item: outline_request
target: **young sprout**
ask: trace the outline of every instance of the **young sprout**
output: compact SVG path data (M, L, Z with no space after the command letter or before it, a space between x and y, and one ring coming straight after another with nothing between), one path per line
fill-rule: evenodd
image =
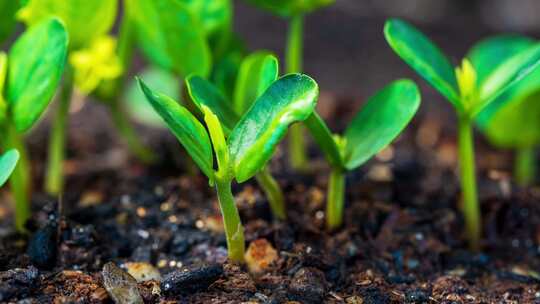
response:
M12 149L2 154L4 155L0 155L0 187L4 185L4 184L12 173L16 166L18 160L20 156L16 149Z
M92 1L78 0L29 0L18 13L18 17L28 25L32 25L46 18L57 17L64 23L70 38L68 59L69 63L66 67L66 71L61 90L49 140L48 160L45 181L45 190L51 194L58 194L62 192L64 183L63 170L63 164L65 156L66 133L69 109L73 90L76 86L82 94L87 95L94 91L102 81L116 78L121 74L122 69L114 52L116 42L113 38L107 36L115 21L117 9L117 2L108 0L96 0Z
M218 116L209 107L202 105L206 128L185 108L165 95L153 91L140 81L141 88L152 105L209 180L215 186L224 222L229 258L234 261L242 262L244 258L244 240L243 229L231 189L231 183L235 179L239 182L244 182L258 173L266 164L291 124L304 120L313 112L318 95L318 87L315 81L308 76L297 74L290 74L277 80L255 101L253 105L234 127L227 138L225 137L230 121L220 121L219 117L228 117L222 113ZM214 158L217 159L217 168L214 167ZM221 108L225 111L229 108Z
M477 61L471 62L470 58L463 59L461 66L454 69L445 55L423 34L411 25L401 20L394 19L387 21L384 32L388 43L397 54L447 99L451 102L457 112L458 120L458 143L462 197L462 210L464 215L467 235L472 249L478 249L481 235L481 223L476 184L474 154L474 145L472 125L474 118L509 87L516 83L538 66L540 58L540 45L536 44L494 66L479 67Z
M0 52L0 92L4 93L0 97L0 143L4 151L15 148L20 152L20 159L10 180L11 188L16 204L16 226L19 230L23 230L24 224L30 213L29 202L32 176L30 170L30 164L22 136L38 119L44 111L52 98L60 81L66 59L68 38L65 28L58 19L46 19L31 27L17 39L8 54Z
M373 96L369 98L367 102L357 114L346 130L343 136L333 134L316 112L304 122L306 126L324 153L332 168L329 180L326 211L326 225L328 230L333 230L342 226L345 192L345 173L357 168L383 149L395 139L407 125L415 114L420 104L420 92L413 81L404 79L396 81L388 85Z
M297 73L302 72L303 56L304 16L318 9L332 4L336 0L245 0L249 3L253 4L274 14L287 19L289 23L289 28L287 40L285 60L287 73ZM297 125L292 127L290 131L289 148L289 153L290 163L293 168L301 170L305 170L307 166L306 146L301 125Z
M245 115L257 98L261 96L265 91L278 77L278 62L276 58L268 52L260 51L247 56L241 63L232 102L225 97L216 86L199 76L191 76L186 78L186 85L193 101L198 108L202 111L203 107L208 107L219 119L223 125L225 136L228 137L241 117ZM267 168L263 167L257 174L255 178L267 196L273 215L277 218L283 220L286 218L286 211L284 197L280 187Z
M535 149L540 143L540 69L536 69L531 74L499 96L477 115L475 120L478 126L492 144L502 148L516 149L516 154L514 168L514 173L517 183L523 186L529 185L534 181L537 164L535 153ZM526 37L514 35L502 35L486 39L475 45L467 56L477 68L478 74L482 77L482 71L491 69L499 64L504 60L534 45L535 41Z

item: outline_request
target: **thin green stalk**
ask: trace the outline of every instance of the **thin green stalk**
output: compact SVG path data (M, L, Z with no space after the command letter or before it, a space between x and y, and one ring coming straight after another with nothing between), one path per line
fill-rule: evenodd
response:
M329 178L327 199L326 214L326 219L327 229L331 231L337 229L342 225L343 219L344 198L345 192L345 175L343 169L335 167L333 167Z
M517 149L516 153L514 165L514 172L515 178L517 183L522 186L526 186L532 184L536 176L537 160L536 161L535 149L532 147L525 148Z
M59 103L57 112L54 118L50 137L48 155L48 160L45 184L45 189L49 194L56 195L60 194L63 190L64 177L63 164L65 157L67 124L70 104L73 90L73 72L71 67L67 66L66 69L59 99Z
M298 15L291 18L289 28L286 53L286 69L287 73L296 73L302 71L303 49L303 29L304 15ZM299 170L305 170L307 167L306 146L302 124L296 124L291 126L289 140L289 151L290 163L293 168Z
M286 211L283 193L278 183L274 178L266 167L265 167L255 176L258 183L264 191L269 203L273 216L280 220L286 220Z
M32 186L31 169L30 163L26 146L21 135L17 132L12 124L8 123L6 126L6 136L3 145L5 151L13 148L17 149L20 155L19 160L9 180L12 192L15 202L15 223L16 229L20 232L25 232L25 227L24 226L31 214L30 201L30 195Z
M459 124L458 142L460 172L462 196L462 210L464 215L467 235L471 249L478 250L481 236L481 224L480 211L477 192L477 185L475 172L474 149L474 144L473 131L471 119L464 115L459 118L458 126Z
M221 211L224 223L229 258L233 261L240 263L244 263L244 256L245 246L243 226L242 226L238 210L235 203L231 188L231 180L227 178L216 178L215 185L218 196Z

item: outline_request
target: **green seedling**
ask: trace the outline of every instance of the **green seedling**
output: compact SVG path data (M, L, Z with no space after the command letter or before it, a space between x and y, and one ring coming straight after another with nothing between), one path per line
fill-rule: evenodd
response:
M530 185L534 180L537 163L534 149L540 144L540 69L536 69L531 74L499 96L483 110L479 113L475 120L480 130L485 134L489 141L497 147L516 150L514 169L515 180L522 186ZM474 46L467 57L471 59L472 64L476 67L478 74L484 74L483 70L488 71L508 58L533 46L536 42L532 39L526 37L514 35L502 35L486 39Z
M16 149L12 149L2 154L4 155L0 155L0 187L4 185L4 184L8 179L10 175L11 175L15 168L20 155L19 154Z
M210 82L199 76L191 76L186 79L186 83L190 96L197 107L202 111L204 107L208 107L219 119L223 127L224 133L227 138L231 132L239 121L248 111L253 104L278 77L278 62L275 57L267 52L262 51L253 53L245 58L241 65L232 102L222 94L220 90ZM279 185L266 167L262 167L255 177L257 181L267 196L274 217L283 220L286 218L286 211L283 193Z
M34 125L46 108L54 94L60 81L66 59L68 39L66 31L62 23L57 19L46 19L36 24L30 28L17 39L8 53L0 53L0 89L3 93L0 97L0 143L4 151L11 149L17 149L20 154L20 159L10 180L11 188L16 204L16 225L19 230L23 230L23 226L30 214L29 199L31 188L31 179L30 164L23 140L22 134Z
M438 47L423 34L411 25L401 20L393 19L386 22L384 31L387 41L394 51L420 75L446 98L455 108L458 118L458 143L462 197L462 210L464 215L467 235L472 249L478 249L481 235L481 221L477 193L474 156L473 121L478 114L510 87L521 80L539 65L540 55L540 45L537 44L505 60L500 65L480 67L477 62L471 62L471 58L465 58L461 66L454 69L447 58Z
M218 116L208 107L202 106L206 128L201 122L184 107L165 95L153 91L141 81L141 87L150 102L201 170L208 178L211 184L215 186L223 217L229 257L234 261L242 262L244 258L244 241L243 228L231 189L231 184L234 179L241 183L256 175L267 163L291 124L304 120L313 112L318 96L318 87L315 81L307 76L298 74L290 74L277 80L254 102L252 106L234 127L226 140L225 135L229 122L220 121L219 117L227 117L222 113ZM214 167L214 158L217 159L217 168ZM222 108L223 112L231 108Z
M297 73L302 72L303 67L303 47L304 25L304 19L306 15L323 7L333 4L336 0L246 0L247 2L257 6L274 14L287 19L289 23L289 28L287 40L285 60L287 73ZM290 130L289 149L289 153L290 163L293 168L304 171L307 167L306 144L301 125L296 125Z
M415 114L420 104L420 93L414 82L410 80L399 80L390 84L368 99L368 101L356 115L345 131L343 136L332 134L323 120L316 113L306 120L305 124L317 143L324 153L332 168L328 185L326 212L326 224L328 230L333 230L342 226L345 194L345 174L349 171L356 169L363 164L393 141L407 125Z
M117 12L117 1L105 0L86 1L82 0L29 0L18 13L18 17L28 25L32 25L46 18L57 17L64 23L70 38L69 47L68 62L61 90L59 94L57 107L49 140L48 160L45 181L45 189L48 193L56 195L62 192L64 183L63 164L65 157L66 134L70 104L74 87L84 95L89 95L95 91L102 82L118 78L122 73L122 67L116 53L116 40L108 35L114 23ZM120 113L114 117L123 117Z
M0 10L2 13L2 18L0 21L0 43L4 42L8 38L11 36L15 29L16 25L16 20L15 16L18 9L19 9L20 5L19 1L0 1Z

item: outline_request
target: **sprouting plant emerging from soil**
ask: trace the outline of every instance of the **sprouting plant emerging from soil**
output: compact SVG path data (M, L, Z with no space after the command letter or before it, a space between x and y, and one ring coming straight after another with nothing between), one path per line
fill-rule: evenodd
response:
M302 72L303 52L304 20L306 15L318 9L332 4L336 0L246 0L246 1L270 12L276 15L287 19L289 23L289 28L286 47L285 63L287 73L297 73ZM305 142L302 130L301 125L292 126L290 133L289 152L290 163L292 167L298 169L305 169L307 166L307 160Z
M483 110L479 113L475 120L480 129L492 143L498 147L516 149L514 172L517 183L524 186L533 182L535 178L537 165L535 149L540 143L540 69L536 69L531 74L499 96ZM537 43L532 39L523 36L511 35L502 35L485 39L472 48L468 56L481 77L506 59L532 46Z
M0 143L4 150L16 148L19 152L20 158L13 174L10 179L11 187L16 203L16 226L20 231L29 215L29 197L31 189L31 181L30 164L22 136L25 131L32 127L46 108L54 94L60 80L66 58L68 40L66 30L60 21L56 19L46 19L33 26L17 39L8 54L0 52L0 92L4 92L0 97Z
M204 107L208 107L218 118L223 126L225 136L228 137L242 116L244 116L258 97L260 97L265 91L278 77L278 62L276 58L267 52L261 51L247 56L241 63L235 88L233 101L228 100L216 86L199 76L191 76L186 78L186 83L190 96L197 107L202 111ZM283 194L277 182L272 176L267 168L263 166L255 176L257 181L264 191L268 199L273 215L277 218L282 220L286 218L286 209Z
M318 85L310 77L298 74L291 74L274 81L231 130L227 140L224 133L231 127L231 122L221 121L208 106L201 105L206 128L185 108L167 96L153 91L141 81L140 85L146 97L205 175L209 178L210 183L215 185L222 213L230 259L236 261L243 261L244 245L243 229L231 189L231 183L235 179L239 182L243 182L251 178L263 168L271 157L276 147L286 133L289 125L304 120L313 112L318 96ZM214 168L214 158L217 159L217 168ZM221 113L218 117L225 118L225 114ZM214 99L204 99L210 102ZM230 108L223 108L224 112ZM213 93L205 91L201 93Z
M399 80L390 84L370 98L354 118L346 130L343 136L332 134L322 119L315 113L304 122L317 143L323 151L332 168L328 186L326 213L326 224L328 229L332 230L341 226L343 219L343 210L345 194L345 173L350 170L354 170L364 163L394 140L407 125L415 114L420 104L420 94L416 85L410 80Z
M4 184L12 173L15 168L16 165L20 155L19 154L17 150L13 149L12 149L2 154L4 155L0 155L0 187L4 185Z
M411 25L401 20L394 19L387 21L385 28L385 35L389 44L398 55L446 98L453 104L458 116L458 142L463 210L466 224L466 228L471 248L478 249L481 235L481 223L477 192L475 170L472 122L475 117L507 89L531 72L538 66L540 58L540 46L536 44L495 66L479 67L476 62L468 58L463 59L462 65L454 69L445 55L424 35Z

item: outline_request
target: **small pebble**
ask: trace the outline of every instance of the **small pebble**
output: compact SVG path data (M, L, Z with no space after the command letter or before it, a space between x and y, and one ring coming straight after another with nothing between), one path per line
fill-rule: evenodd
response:
M102 271L103 283L107 291L115 303L120 304L143 304L143 300L137 288L137 281L129 274L124 271L113 263L110 262L105 264Z
M223 269L222 265L217 264L213 265L194 268L186 268L182 270L177 270L170 273L165 276L161 284L161 291L165 294L171 295L180 293L184 294L191 293L206 289L219 278L223 275Z
M309 267L305 267L298 270L295 274L289 288L289 298L303 303L312 304L322 303L326 292L327 283L323 272L318 269Z
M57 253L57 248L56 239L57 229L52 225L48 225L41 229L40 229L33 234L29 242L27 249L27 253L32 263L39 268L46 269L51 269L54 265L56 261Z
M260 274L264 272L269 269L272 264L277 260L278 256L277 252L271 244L265 239L258 239L251 242L245 254L246 263L250 272L254 274Z
M161 281L161 276L159 271L155 267L148 263L140 262L129 262L125 264L127 271L132 277L136 279L137 282L142 282L146 281L151 280Z

